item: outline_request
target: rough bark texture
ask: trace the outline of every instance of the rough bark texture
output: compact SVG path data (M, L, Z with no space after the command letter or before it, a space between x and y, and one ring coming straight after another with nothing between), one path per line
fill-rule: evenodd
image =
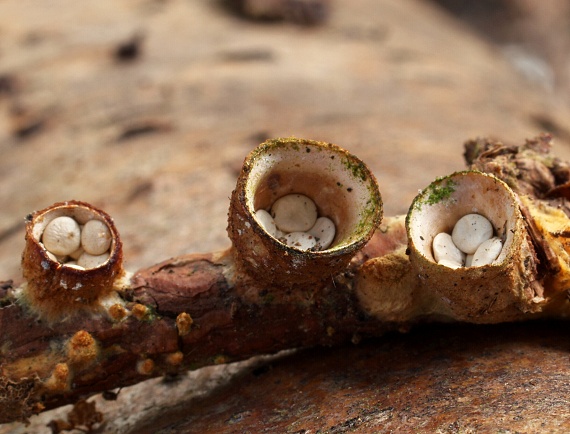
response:
M221 254L191 255L170 260L139 272L133 277L132 286L121 296L128 301L124 315L114 318L112 310L72 315L59 322L48 323L38 320L10 296L11 288L5 285L4 307L0 309L0 323L5 351L2 360L2 391L0 422L28 418L34 411L63 405L94 393L130 385L151 377L172 374L213 364L221 364L288 349L320 345L337 345L359 336L377 336L396 326L371 317L359 306L353 287L353 276L360 262L356 262L322 288L290 288L261 286L246 275L235 273L233 250ZM10 381L17 383L18 389L33 390L21 399L10 396Z

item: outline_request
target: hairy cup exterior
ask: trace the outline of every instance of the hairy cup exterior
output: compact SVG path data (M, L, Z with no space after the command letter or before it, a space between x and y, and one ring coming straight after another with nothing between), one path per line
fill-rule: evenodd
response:
M259 281L275 287L290 287L294 285L321 285L344 269L355 253L366 244L379 224L382 216L382 204L375 178L361 161L336 145L316 141L293 138L283 138L267 141L251 152L246 159L231 198L228 232L234 246L238 266ZM276 200L288 194L302 194L314 201L319 215L329 217L336 225L336 234L332 243L327 249L320 251L305 250L287 245L268 233L254 216L259 209L269 210Z
M52 320L97 307L99 300L112 292L116 280L123 276L124 272L122 266L123 255L120 237L111 217L104 212L86 203L77 201L69 201L55 204L43 210L32 213L26 219L25 247L22 257L23 276L27 281L23 288L23 299L40 317ZM41 242L43 231L50 222L61 216L73 217L81 226L94 218L106 224L112 236L108 259L97 267L85 269L65 265L51 258Z

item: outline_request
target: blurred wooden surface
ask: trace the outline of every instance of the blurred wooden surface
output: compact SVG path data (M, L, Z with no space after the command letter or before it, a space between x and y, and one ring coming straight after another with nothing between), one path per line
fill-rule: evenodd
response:
M413 0L362 0L333 2L330 19L322 26L306 27L286 22L259 23L236 16L222 1L162 0L103 0L96 2L5 0L0 5L0 279L20 279L19 260L23 245L23 216L60 200L81 199L102 208L114 217L123 238L127 269L134 270L183 253L224 249L229 245L225 230L228 200L245 154L267 137L294 136L334 142L365 160L378 179L387 216L405 213L414 196L434 178L464 168L462 142L484 134L514 143L548 129L555 134L557 155L570 159L570 108L558 93L518 75L499 49L427 1ZM410 413L417 406L433 408L404 421L401 398L379 397L372 383L396 381L390 374L376 375L371 364L360 365L365 373L353 378L349 361L404 347L413 352L417 338L391 335L386 341L335 350L300 352L277 362L280 375L288 376L291 387L280 389L283 404L294 410L279 418L282 407L254 391L268 386L266 374L247 380L248 396L237 403L223 391L238 392L249 372L241 365L200 370L168 386L154 380L121 392L117 401L97 400L107 422L100 432L135 432L172 417L172 432L208 432L206 421L211 421L213 432L256 432L261 423L270 432L467 432L480 429L537 432L539 413L554 432L569 418L558 406L510 415L519 397L504 389L486 409L467 418L465 408L487 401L483 388L462 388L459 395L450 384L448 394L435 396L430 389L434 366L419 349L413 375L399 385L410 392ZM484 341L490 329L417 331L424 341L441 333L467 347L470 340L479 344L465 357L460 349L445 353L451 366L473 369L486 362L488 386L498 388L524 367L508 334L535 333L527 326L497 329L496 358L485 359ZM568 382L566 346L544 354L559 359L558 369L543 368L541 382ZM66 414L61 410L34 418L32 427L0 426L0 432L47 432L46 421ZM296 407L300 384L310 372L323 382L313 381L306 407ZM530 359L545 352L540 338L518 341ZM138 53L133 59L117 60L116 51L136 38ZM566 402L567 390L559 386L548 391L551 402ZM543 401L542 390L529 386L527 406ZM327 370L345 378L338 388L327 387ZM557 332L564 324L541 325L539 335ZM228 388L217 392L216 385L228 383ZM199 398L212 390L214 398ZM344 410L329 404L340 401ZM226 424L237 417L239 425Z
M198 399L168 412L162 423L153 422L141 429L141 433L201 432L262 433L424 432L429 433L528 432L567 432L570 427L568 356L570 345L565 338L567 323L538 324L500 326L461 326L453 328L444 325L430 326L414 330L406 335L388 335L383 339L369 341L349 350L341 348L309 350L246 370L228 386L220 388L206 399Z

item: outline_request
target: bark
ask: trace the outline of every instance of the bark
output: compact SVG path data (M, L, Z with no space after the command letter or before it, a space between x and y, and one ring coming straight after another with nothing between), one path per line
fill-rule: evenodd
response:
M311 288L286 290L261 287L245 276L236 274L233 268L233 250L217 254L189 255L164 262L134 274L131 287L123 294L127 317L117 320L104 313L69 318L58 323L48 324L29 315L25 307L13 300L11 284L4 284L0 319L3 347L0 421L4 423L29 417L32 413L66 404L101 391L129 385L157 376L167 375L207 365L225 363L285 349L318 345L334 345L367 336L379 335L401 324L384 323L366 313L359 305L352 286L356 268L367 257L363 255L341 274L331 279L328 285L315 291ZM385 249L374 247L377 252Z

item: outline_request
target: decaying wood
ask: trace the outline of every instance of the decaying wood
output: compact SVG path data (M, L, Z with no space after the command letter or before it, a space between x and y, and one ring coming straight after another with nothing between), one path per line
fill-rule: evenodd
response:
M169 260L134 274L128 284L116 295L123 301L85 314L68 316L57 322L47 322L36 315L20 300L21 290L6 281L0 288L1 372L0 379L0 422L23 420L40 411L76 401L94 393L132 384L149 378L280 351L284 349L336 344L382 334L420 321L455 320L443 300L418 281L407 262L405 220L401 217L386 219L370 241L354 258L346 269L334 276L323 286L276 288L261 284L235 266L235 249L219 253L189 255ZM548 244L560 257L567 233L549 233L535 213L543 191L551 192L568 180L553 173L563 173L568 165L548 155L550 144L547 136L519 147L504 149L498 143L479 141L476 149L468 143L469 162L504 179L517 180L509 184L529 203L529 217L542 235L553 235ZM532 312L520 308L516 316L509 314L507 320L521 320L547 316L564 316L568 314L566 291L550 284L557 278L545 264L540 264L536 275L544 289L544 302ZM382 312L372 312L363 300L362 288L372 288L362 282L371 278L389 306ZM530 199L518 185L531 185L536 176L543 177L543 166L553 174L554 183L537 183ZM511 166L520 156L541 164L538 175L534 165L524 165L526 170L513 171ZM540 258L545 244L534 234L533 244ZM402 299L403 292L411 303L403 310L396 306ZM499 159L506 154L508 163Z
M171 260L134 274L132 288L125 292L127 317L116 320L104 314L73 318L51 325L37 320L10 297L11 288L5 288L4 306L0 311L0 327L3 331L3 346L2 377L3 381L2 422L28 417L35 411L58 406L96 392L128 385L156 376L247 358L256 354L271 353L287 348L336 344L365 336L378 335L395 326L382 323L366 314L358 305L351 285L354 269L335 277L324 289L287 292L259 286L245 277L235 279L232 275L232 251L220 254L192 255ZM177 325L180 316L186 314L193 320L190 329L182 331ZM17 395L6 393L13 389L19 391Z

